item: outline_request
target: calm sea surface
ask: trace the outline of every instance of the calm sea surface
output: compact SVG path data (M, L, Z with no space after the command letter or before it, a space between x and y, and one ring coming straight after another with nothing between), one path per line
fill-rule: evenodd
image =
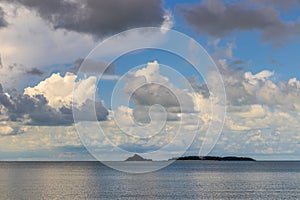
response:
M300 199L300 162L194 162L185 161L183 162L176 162L166 168L156 172L137 175L119 172L111 169L97 162L0 162L0 199L144 199L252 199Z

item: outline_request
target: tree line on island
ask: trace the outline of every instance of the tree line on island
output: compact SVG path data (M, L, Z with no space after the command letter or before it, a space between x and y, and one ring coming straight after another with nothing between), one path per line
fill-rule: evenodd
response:
M228 156L224 157L214 156L183 156L185 157L181 157L173 158L169 159L168 161L205 161L256 161L255 159L248 157L244 157ZM135 154L132 156L127 158L125 161L154 161L151 159L146 159L141 156L137 154Z

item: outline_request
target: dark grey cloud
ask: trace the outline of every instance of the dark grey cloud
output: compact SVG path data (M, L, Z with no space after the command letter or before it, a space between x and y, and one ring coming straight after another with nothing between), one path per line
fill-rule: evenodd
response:
M234 65L241 65L245 64L245 61L237 59L233 60L231 64Z
M176 90L175 92L171 91L168 87L158 84L154 83L150 83L142 86L137 89L132 93L130 97L130 101L134 103L135 106L133 112L134 119L139 122L146 123L152 122L149 114L150 108L155 105L159 105L163 107L166 112L166 116L168 121L172 121L181 120L178 116L179 113L194 112L193 101L190 96L186 93L182 91ZM155 117L162 117L162 110L151 110L158 115Z
M204 1L199 4L193 4L177 5L176 10L187 22L189 24L194 28L195 32L207 34L216 37L220 37L225 36L235 31L260 31L262 35L262 41L275 41L280 43L292 37L300 35L300 21L296 21L286 22L280 18L280 13L275 8L263 6L254 6L244 2L240 3L238 2L234 4L228 3L226 4L218 0L211 0L209 1Z
M259 5L269 6L271 5L277 8L281 9L285 11L292 9L296 9L300 8L300 1L298 0L249 0L249 3L253 3Z
M146 123L152 122L151 121L151 119L149 115L149 110L151 106L156 105L160 105L166 109L167 113L167 120L170 121L179 120L178 116L177 118L177 113L170 112L169 109L176 108L176 112L181 112L180 107L180 105L178 99L172 91L166 87L156 84L146 84L141 87L136 90L135 90L130 99L136 106L133 111L133 115L135 120L139 122Z
M98 101L96 102L95 102L91 100L87 100L80 108L73 107L74 112L76 116L76 121L94 121L95 119L94 112L94 108L96 111L96 119L99 121L107 120L107 116L109 115L108 110L104 107L102 103ZM72 112L72 111L69 107L69 111L67 112Z
M194 91L195 92L201 93L202 94L204 98L208 98L210 95L209 90L206 84L205 83L201 84L196 76L193 76L186 79L190 82L189 83Z
M44 71L40 69L35 67L31 68L27 68L22 64L17 63L14 63L10 64L7 68L9 71L14 72L18 71L24 75L35 76L41 76L45 74L45 72ZM0 68L1 68L5 67L2 65L1 58L1 54L0 57Z
M52 108L47 105L47 101L43 95L37 95L33 98L27 95L22 94L17 92L13 93L15 94L8 95L4 93L0 93L0 104L4 106L7 110L7 113L11 121L16 121L23 122L27 120L31 120L25 123L44 125L64 124L71 123L71 119L62 113L59 112Z
M2 8L0 6L0 28L3 27L7 26L7 22L4 17L5 15L5 14Z
M257 98L255 95L251 94L248 93L244 85L242 83L246 81L243 70L242 68L225 67L225 68L220 67L219 69L222 76L225 88L227 100L227 103L234 106L249 105L258 103Z
M107 1L103 0L90 0L78 1L56 0L47 1L33 0L13 0L9 2L19 3L29 8L36 10L39 15L48 22L56 29L60 29L60 28L73 31L92 34L98 37L126 30L130 28L148 26L156 26L161 24L163 20L164 11L162 7L162 0L146 0L142 1L138 0L111 0Z
M48 125L46 126L55 125L69 125L74 123L72 108L63 107L57 110L49 106L46 98L42 95L37 95L33 97L26 95L20 93L16 91L14 91L9 95L3 91L2 85L0 83L0 105L4 107L7 110L6 114L8 115L10 121L17 121L32 125ZM86 108L90 108L92 103L95 105L97 120L106 120L108 115L107 109L103 106L101 102L94 102L88 99L83 105L78 108L78 112L85 112ZM83 116L78 120L87 121L94 120L94 118L88 118Z
M37 68L32 68L28 70L24 73L27 75L40 76L44 75L45 72Z
M133 110L133 116L135 120L136 121L142 123L151 123L150 110L151 106L143 106L137 105ZM176 112L171 112L174 111L167 108L166 109L166 119L169 121L176 121L180 120L180 117L177 116L178 112L180 112L180 107L173 107ZM152 108L151 113L156 116L152 116L157 118L156 119L156 120L161 119L161 120L165 120L163 117L161 110L156 110Z
M249 67L249 61L242 60L238 59L234 59L227 65L234 70L238 70L237 71L243 70Z
M132 94L131 99L135 104L140 105L150 106L156 104L162 105L164 107L176 107L180 106L177 98L173 92L168 89L168 88L158 84L150 83L152 84L146 84L139 88Z
M101 61L89 59L84 59L80 58L76 60L74 64L69 70L73 73L77 73L80 67L80 73L95 74L99 75L100 74L105 74L114 75L115 73L115 66L112 62L111 64Z

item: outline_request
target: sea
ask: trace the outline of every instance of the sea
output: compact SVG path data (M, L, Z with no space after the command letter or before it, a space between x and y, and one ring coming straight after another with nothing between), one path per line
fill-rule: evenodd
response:
M300 162L292 161L280 161L276 162L270 161L259 161L255 162L241 161L176 161L167 167L155 172L140 174L133 174L121 172L110 168L98 162L0 162L0 199L102 199L172 199L244 199L300 199Z

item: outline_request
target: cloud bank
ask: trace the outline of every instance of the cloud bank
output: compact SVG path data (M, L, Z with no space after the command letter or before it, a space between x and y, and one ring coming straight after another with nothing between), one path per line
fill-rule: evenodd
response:
M71 73L66 73L64 77L58 73L52 75L44 80L34 87L29 87L25 88L24 93L21 93L14 91L9 94L4 91L1 85L0 97L1 115L3 120L17 122L24 124L45 125L49 126L56 125L70 125L74 123L72 111L72 106L80 111L84 111L88 105L95 103L97 118L97 120L106 120L108 112L101 101L94 101L93 96L96 90L96 77L91 76L85 79L77 80L77 76ZM81 95L77 102L72 102L73 96L73 89L79 94ZM79 120L87 121L91 120L90 118L84 116Z
M126 1L118 0L103 1L93 0L88 0L77 2L78 1L58 0L50 1L28 0L13 0L12 3L18 3L36 11L43 19L49 22L54 29L63 29L83 33L91 34L98 37L102 37L105 35L117 33L132 28L150 26L160 26L163 22L165 13L162 7L162 0L145 0L147 1L131 0Z
M298 20L287 22L281 19L280 13L272 6L266 6L268 1L263 1L262 3L250 4L249 2L241 1L241 2L232 4L223 2L218 0L205 0L197 4L192 4L178 5L176 9L179 14L189 23L198 34L202 33L217 37L223 37L233 32L242 31L259 31L261 34L261 41L271 41L275 43L281 43L291 38L299 36L300 30L300 21ZM282 6L283 5L282 1L276 1L278 5ZM289 2L292 4L296 3L295 1ZM273 1L269 4L273 6Z
M160 72L160 67L158 63L149 63L147 67L133 71L128 75L133 79L128 79L128 87L124 87L124 95L128 95L129 87L142 82L147 85L134 93L131 100L136 104L136 108L121 106L113 110L107 110L100 101L96 103L97 117L108 138L103 138L95 131L89 132L90 144L95 147L107 148L111 141L118 146L128 150L133 150L137 152L146 152L158 149L172 140L180 124L179 117L186 115L181 122L184 137L178 138L172 143L176 144L176 150L182 149L188 141L187 136L196 130L200 132L188 154L197 154L205 135L205 131L209 125L211 118L211 111L209 106L212 100L206 86L191 78L190 82L195 91L182 90L174 85L164 76ZM280 155L284 154L297 155L300 138L298 133L300 129L299 123L300 119L300 80L292 78L286 82L282 82L273 80L274 72L264 70L255 74L232 69L221 59L219 63L227 94L227 116L222 135L213 153L219 154L270 155ZM63 146L67 144L71 146L81 146L75 131L66 126L59 126L73 123L70 94L72 86L79 91L88 91L87 95L77 103L79 109L84 109L87 104L95 104L89 98L94 91L94 78L77 79L76 75L68 73L64 76L54 74L35 86L26 88L24 94L12 93L8 94L1 89L0 101L1 121L1 134L0 143L7 142L7 137L12 137L16 134L24 133L21 137L28 137L28 141L15 140L16 142L33 149L38 149L45 145L55 148ZM128 120L134 118L139 119L143 123L149 123L147 107L160 103L167 110L168 118L166 125L166 130L159 135L147 140L139 140L135 137L129 135L134 133L134 121ZM187 96L192 109L188 113L178 109L178 103L169 91L159 86L146 83L151 80L159 80L169 86L175 93ZM122 121L122 125L126 126L128 135L123 132L112 118L114 112ZM28 124L21 130L15 128L17 123ZM55 136L51 133L54 129L60 133ZM89 121L88 117L82 116L82 121ZM45 135L34 134L38 131L45 132ZM196 126L195 121L200 120L200 127ZM157 111L158 117L153 118L159 120L160 110ZM140 132L141 136L145 136L148 132ZM154 129L149 128L150 135ZM68 129L68 136L64 133ZM50 125L55 125L52 129Z

